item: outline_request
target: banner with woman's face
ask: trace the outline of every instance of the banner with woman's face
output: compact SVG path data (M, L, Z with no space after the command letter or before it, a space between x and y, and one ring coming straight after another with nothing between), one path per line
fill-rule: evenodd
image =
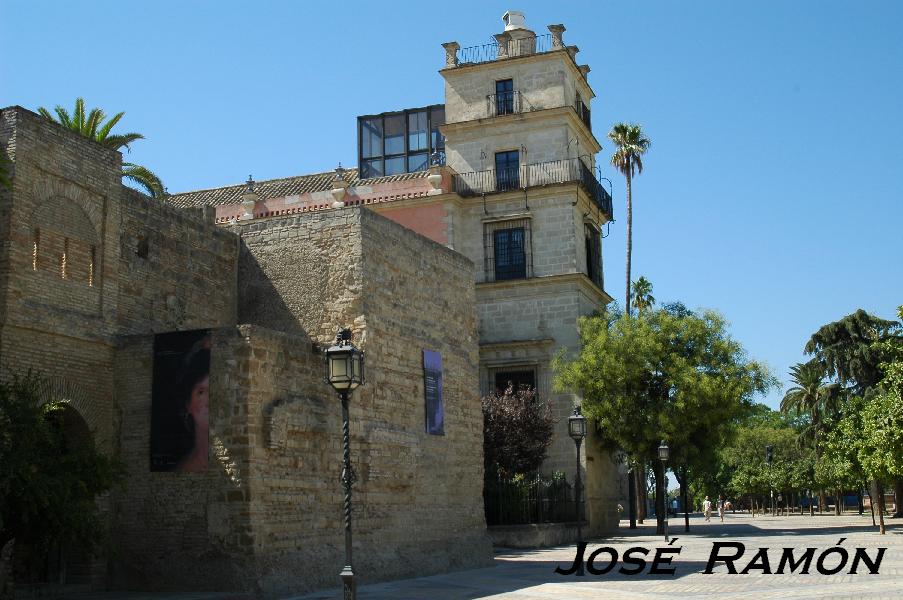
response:
M210 338L210 330L196 330L156 334L154 341L154 351L151 426L151 471L199 472L207 470L208 458Z

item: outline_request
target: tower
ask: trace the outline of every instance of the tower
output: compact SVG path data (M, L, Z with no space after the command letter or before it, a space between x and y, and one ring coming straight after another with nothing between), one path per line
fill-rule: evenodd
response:
M495 35L495 43L461 49L456 42L445 43L446 61L440 73L445 81L445 162L452 174L452 190L461 198L459 210L452 212L454 248L476 263L477 309L480 325L481 390L484 394L512 383L535 386L541 398L550 400L556 421L555 432L543 472L564 471L573 481L575 448L567 433L567 418L578 399L572 394L553 393L551 362L560 348L572 353L579 350L578 318L599 309L612 299L603 289L601 233L612 217L611 196L598 181L595 156L602 148L593 133L590 108L594 93L587 80L590 67L576 63L578 48L563 43L564 25L548 25L548 34L538 35L527 27L523 12L509 11L503 16L504 30ZM586 471L586 515L594 532L616 524L616 468L590 435L583 464Z

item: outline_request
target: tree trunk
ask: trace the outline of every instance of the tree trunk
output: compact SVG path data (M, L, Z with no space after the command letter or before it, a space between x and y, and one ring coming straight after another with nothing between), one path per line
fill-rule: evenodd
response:
M629 524L629 529L635 529L637 525L636 520L636 490L634 470L630 469L627 474L628 484L628 502Z
M666 498L664 470L663 464L659 461L653 461L652 469L655 479L655 501L656 523L656 534L660 535L664 535L665 521L667 507L666 504Z
M687 480L687 470L685 466L681 468L682 476L680 481L682 502L684 510L685 532L690 532L689 517L688 494L686 478Z
M648 496L647 490L645 464L643 464L634 472L635 476L637 489L637 520L638 524L643 524L646 517L646 507Z
M895 494L895 508L893 516L895 518L903 518L903 477L902 477L895 480L894 484Z
M627 211L627 223L626 234L627 238L626 261L626 283L625 306L625 314L629 316L631 312L630 307L631 285L631 265L632 243L632 196L631 175L632 165L629 164L625 174L626 179L627 193L626 207Z
M880 481L876 481L875 486L877 488L878 496L879 529L879 534L885 534L886 532L884 519L885 505L884 490Z
M875 502L874 485L870 484L869 485L870 509L871 517L873 526L876 526L875 513Z
M842 490L835 490L835 516L840 516L842 513L842 509L841 505L842 499Z

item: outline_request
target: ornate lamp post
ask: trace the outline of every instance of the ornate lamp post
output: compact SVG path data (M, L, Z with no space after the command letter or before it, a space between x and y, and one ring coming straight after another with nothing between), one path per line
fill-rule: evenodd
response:
M665 541L669 542L668 529L668 511L667 488L665 474L666 464L669 458L669 448L664 440L662 440L658 449L658 455L662 465L662 487L664 494L663 502L664 506L664 529Z
M351 330L342 328L337 334L335 344L325 351L326 382L332 386L341 398L343 421L343 469L341 479L345 494L343 507L345 536L345 565L340 574L343 584L343 599L348 600L356 600L356 584L352 564L351 507L352 487L356 479L351 463L350 454L350 438L348 405L350 393L356 388L364 383L364 353L351 343Z
M568 432L570 436L575 442L577 459L575 483L575 511L577 524L578 546L582 541L582 536L580 506L581 476L580 463L580 448L583 440L586 434L586 419L581 415L579 406L574 408L573 415L568 418ZM581 576L585 575L583 561L580 561L576 575Z

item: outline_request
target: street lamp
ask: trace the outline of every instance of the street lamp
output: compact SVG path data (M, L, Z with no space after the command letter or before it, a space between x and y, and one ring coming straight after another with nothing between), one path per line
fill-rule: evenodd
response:
M573 414L568 420L568 432L570 436L575 442L576 448L577 459L575 483L575 510L577 523L578 547L582 540L581 518L580 511L581 472L580 465L580 449L582 442L586 435L586 419L581 415L579 406L575 406ZM583 561L580 561L576 575L581 576L585 575L584 570Z
M348 405L350 393L364 382L364 353L351 343L351 331L346 328L338 331L334 345L325 350L326 381L334 388L341 398L343 421L343 469L341 479L345 493L343 510L344 514L345 544L345 565L340 574L343 584L343 599L348 600L356 600L356 586L352 563L351 507L352 487L356 479L351 463L350 454L350 438Z
M669 542L668 529L668 522L667 489L665 477L666 464L669 458L669 448L664 440L662 440L658 449L658 455L662 465L662 481L664 512L664 527L665 541Z

